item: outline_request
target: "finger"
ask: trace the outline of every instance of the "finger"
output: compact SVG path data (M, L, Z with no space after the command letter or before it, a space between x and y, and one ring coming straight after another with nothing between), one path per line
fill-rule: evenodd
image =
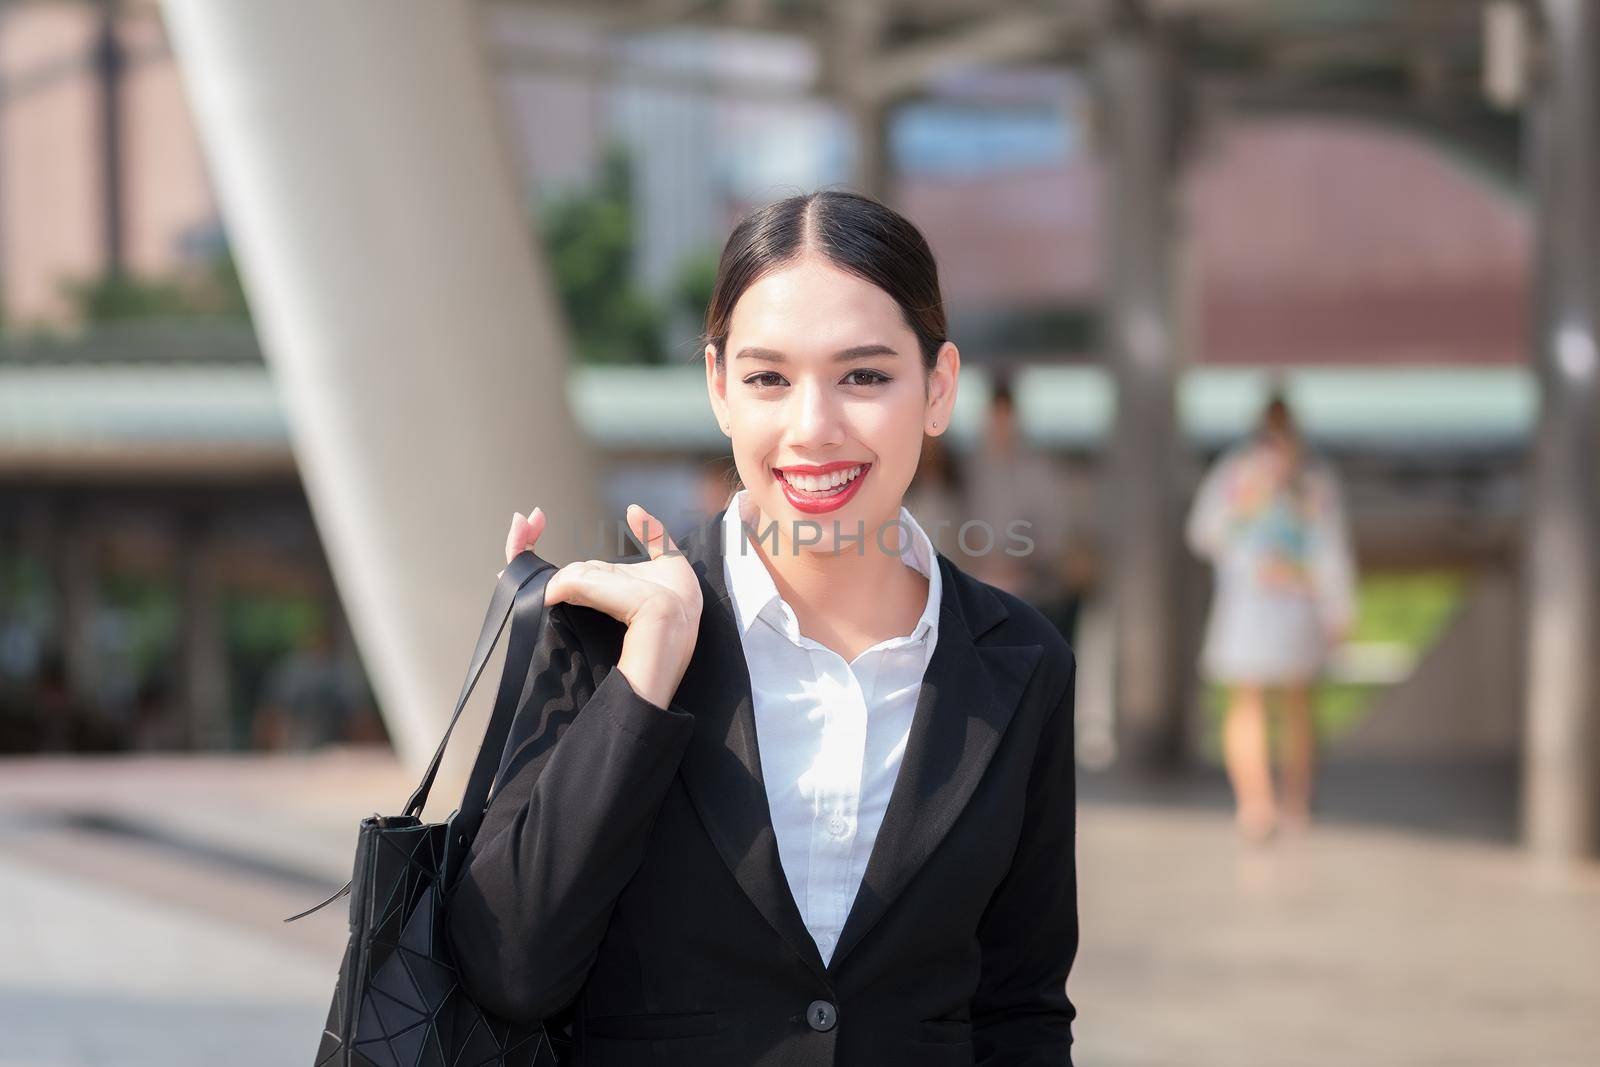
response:
M545 601L547 605L564 602L597 610L630 625L642 605L656 598L671 595L663 586L631 573L628 567L597 560L585 560L566 565L551 578L545 589Z
M657 559L666 551L678 551L677 547L667 532L664 524L639 505L633 504L628 507L628 519L630 527L636 537L645 548L650 559Z
M504 546L504 552L507 564L512 561L519 550L521 528L525 521L520 512L514 512Z
M546 525L546 520L541 508L535 507L525 519L520 512L514 513L505 548L508 563L524 550L534 548Z

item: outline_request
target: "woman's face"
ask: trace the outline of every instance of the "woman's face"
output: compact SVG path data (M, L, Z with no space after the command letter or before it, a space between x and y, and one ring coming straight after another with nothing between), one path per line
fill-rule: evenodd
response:
M898 517L901 501L915 473L925 433L942 433L948 427L960 360L954 343L942 344L937 368L926 376L917 340L893 298L874 285L811 255L764 276L741 295L731 314L722 371L715 369L715 348L706 347L708 388L714 410L731 441L737 471L763 519L755 531L773 551L766 523L777 522L779 545L830 552L841 548L865 554L881 544L891 552L898 543L897 530L882 525ZM826 494L816 490L833 486L856 471L850 481ZM861 532L865 540L839 541ZM817 480L804 479L808 467Z

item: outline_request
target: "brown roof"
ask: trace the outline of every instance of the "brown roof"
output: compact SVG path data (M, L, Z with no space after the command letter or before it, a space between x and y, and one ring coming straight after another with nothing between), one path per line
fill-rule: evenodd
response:
M1196 316L1195 359L1202 362L1515 363L1525 358L1528 317L1529 227L1526 209L1432 144L1411 135L1349 120L1300 118L1232 123L1216 131L1189 168L1179 196L1189 250L1186 297ZM947 298L952 306L987 307L1094 301L1101 285L1097 170L1081 155L1059 167L957 180L912 177L903 186L899 202L924 230L939 259Z

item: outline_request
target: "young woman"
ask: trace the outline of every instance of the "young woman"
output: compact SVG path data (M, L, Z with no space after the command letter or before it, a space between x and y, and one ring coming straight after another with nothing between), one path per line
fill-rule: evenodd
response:
M706 388L744 484L720 512L676 544L650 514L630 506L628 522L647 553L636 561L570 563L548 582L545 630L486 816L449 905L449 929L467 991L501 1017L570 1026L575 1062L590 1065L1070 1065L1074 1008L1064 988L1077 946L1072 650L1039 611L953 566L902 504L926 436L949 428L960 355L948 339L935 262L923 237L908 220L866 197L829 190L776 202L744 218L726 243L707 317ZM507 558L535 544L546 519L539 510L513 519Z
M1201 483L1187 521L1186 536L1192 550L1215 563L1216 587L1201 655L1202 674L1229 688L1223 733L1224 762L1235 794L1237 826L1248 841L1264 841L1279 825L1299 831L1309 822L1314 782L1315 735L1310 688L1330 648L1347 634L1355 612L1354 572L1337 478L1329 463L1307 453L1284 399L1275 394L1264 408L1256 434L1218 459ZM1273 794L1265 699L1274 690L1284 702L1282 800Z

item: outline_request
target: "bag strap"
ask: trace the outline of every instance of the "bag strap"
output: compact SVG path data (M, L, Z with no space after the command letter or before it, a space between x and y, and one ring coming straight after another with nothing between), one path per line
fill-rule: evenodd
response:
M447 844L447 852L456 853L468 843L475 832L517 709L526 674L513 669L516 664L530 664L543 626L545 588L558 567L527 548L509 563L497 581L454 712L424 776L406 804L402 818L420 816L441 765L451 735L507 621L512 619L512 632L502 670L501 683L486 732L475 761L461 808ZM348 882L327 899L282 921L291 922L317 911L348 893L353 882Z
M513 611L505 663L495 704L459 807L450 820L440 877L443 884L449 886L486 813L492 786L500 770L507 741L517 713L530 688L532 665L546 617L543 591L558 569L550 564L547 569L538 571L517 596ZM520 665L520 669L512 670L512 664Z
M502 573L493 594L468 671L452 717L422 780L408 802L403 815L420 816L440 766L451 735L506 623L518 606L522 606L518 621L532 626L531 640L537 641L539 624L542 620L544 587L557 568L530 550L524 550L515 557ZM499 726L502 732L501 745L509 732L521 679L513 679L512 665L520 661L513 656L520 651L509 644L502 672L502 682L485 739ZM523 588L541 574L544 578L530 592L531 596L520 595ZM484 761L485 750L481 748L474 766L474 778ZM513 626L513 640L518 637L525 626ZM500 753L495 749L492 768L497 767ZM525 651L531 656L531 643ZM506 696L513 689L510 700Z

